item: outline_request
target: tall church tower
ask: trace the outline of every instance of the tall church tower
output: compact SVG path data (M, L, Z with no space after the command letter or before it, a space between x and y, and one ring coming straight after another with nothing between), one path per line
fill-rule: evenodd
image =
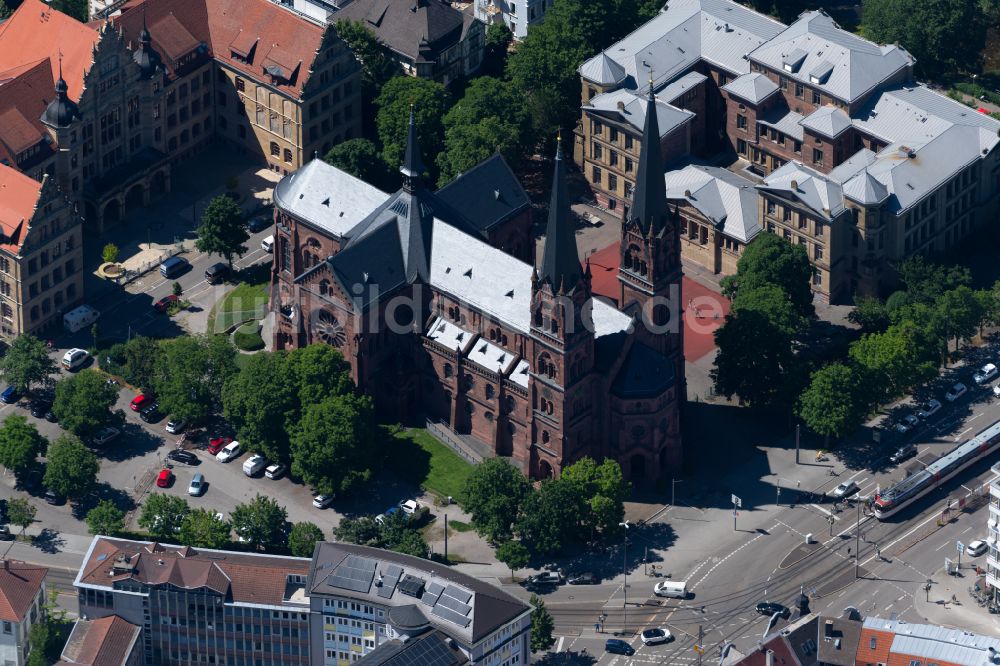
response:
M594 339L593 326L587 314L592 293L590 267L581 268L566 188L561 138L556 151L553 181L542 261L532 276L531 326L532 344L532 369L530 393L533 411L532 430L532 448L529 463L532 476L543 478L558 473L561 468L579 457L578 451L589 446L593 435L592 421L581 417L593 411L593 387Z
M646 112L633 200L623 223L620 250L620 308L637 316L641 309L641 319L652 334L649 338L651 346L674 361L677 378L684 378L682 303L681 295L682 277L680 242L676 216L670 213L666 199L664 168L660 147L660 137L653 86L650 80L646 104ZM679 396L683 402L685 396L682 392Z

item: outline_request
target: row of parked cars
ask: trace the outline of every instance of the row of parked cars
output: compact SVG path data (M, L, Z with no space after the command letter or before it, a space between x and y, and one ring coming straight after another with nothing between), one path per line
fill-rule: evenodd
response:
M931 399L919 406L915 413L905 415L894 426L896 431L901 434L907 433L918 425L922 420L926 420L940 411L943 405L938 399ZM981 386L987 384L1000 375L1000 370L997 365L991 362L986 364L974 373L973 380L975 384ZM962 382L957 382L944 393L944 399L948 402L955 402L969 392L968 386ZM992 387L993 395L1000 398L1000 382Z

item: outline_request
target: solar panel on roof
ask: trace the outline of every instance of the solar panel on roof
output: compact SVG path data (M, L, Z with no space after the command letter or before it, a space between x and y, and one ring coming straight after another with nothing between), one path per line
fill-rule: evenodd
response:
M465 604L454 598L446 594L441 596L436 606L442 606L463 615L468 615L472 609L469 605Z
M327 582L330 586L350 590L361 593L367 593L370 588L370 581L363 581L347 578L333 574L327 578Z
M377 589L377 596L384 598L391 598L392 594L399 579L403 571L400 567L393 565L386 568L385 572L381 575L381 584Z
M327 579L329 585L362 593L367 593L370 589L377 565L377 561L367 558L350 555L338 565Z
M448 596L453 597L462 602L467 604L472 597L472 593L452 585L448 585L444 592Z
M432 611L433 615L440 617L464 628L468 626L471 622L471 618L444 607L439 604L434 607Z
M424 639L413 642L407 647L388 661L393 666L424 666L428 664L443 665L459 663L456 655L437 636L432 635Z

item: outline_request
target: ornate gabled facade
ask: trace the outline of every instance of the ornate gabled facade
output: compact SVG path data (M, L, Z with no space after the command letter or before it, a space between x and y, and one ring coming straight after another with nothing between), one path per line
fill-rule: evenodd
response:
M633 480L652 479L682 463L679 416L684 387L678 310L680 277L676 228L663 202L646 210L651 230L639 240L656 271L639 276L652 281L645 297L630 289L625 310L592 296L590 266L581 266L566 191L562 145L557 150L544 247L538 267L523 260L519 248L531 247L530 220L504 211L516 202L513 174L495 157L471 171L495 168L495 178L460 178L437 194L424 188L412 122L401 188L390 196L318 160L282 180L275 189L276 247L271 305L276 314L275 345L283 349L321 341L339 348L350 363L355 381L387 418L401 421L428 418L481 454L508 456L529 476L544 479L584 456L616 458ZM501 190L512 202L496 208ZM661 327L645 314L662 317ZM503 250L490 244L504 238ZM447 190L464 194L453 199Z

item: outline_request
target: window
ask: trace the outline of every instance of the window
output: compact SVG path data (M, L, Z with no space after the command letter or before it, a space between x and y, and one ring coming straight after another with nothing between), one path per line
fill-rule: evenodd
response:
M241 92L245 92L245 84L244 80L240 77L236 77L235 84L237 91Z
M617 191L617 176L609 173L608 180L608 189L611 191Z
M873 636L870 638L870 642L869 649L871 650L875 650L877 645L877 637Z
M781 76L779 78L779 86L782 91L787 90L787 86L788 82L786 78L787 77Z
M813 286L822 286L822 277L821 273L817 271L817 272L813 274L812 281Z
M630 158L625 158L625 174L632 173L634 168L634 161Z
M813 151L813 162L816 164L822 164L824 156L822 150L814 148Z
M817 105L821 104L821 96L819 92L813 90L812 95L812 102Z
M626 134L625 137L625 149L630 151L633 147L633 137L630 135Z
M3 633L6 634L11 634L12 632L12 623L8 621L4 621L3 624Z
M592 182L596 184L601 184L602 180L602 176L601 169L596 166L592 166Z
M618 167L618 153L613 150L609 152L609 162L610 166L614 167Z
M287 163L291 163L293 158L291 149L284 149L284 161Z
M745 115L739 114L736 117L736 124L737 128L745 131L747 128L747 119Z
M270 142L270 152L271 156L276 157L280 155L280 148L276 142Z
M766 206L766 210L768 215L774 215L776 210L776 204L772 201L767 201Z
M804 93L804 89L801 83L795 82L795 97L802 98Z
M801 154L801 142L799 141L794 141L793 147L793 151L797 154Z
M814 257L817 261L823 259L823 247L817 244L814 249Z

